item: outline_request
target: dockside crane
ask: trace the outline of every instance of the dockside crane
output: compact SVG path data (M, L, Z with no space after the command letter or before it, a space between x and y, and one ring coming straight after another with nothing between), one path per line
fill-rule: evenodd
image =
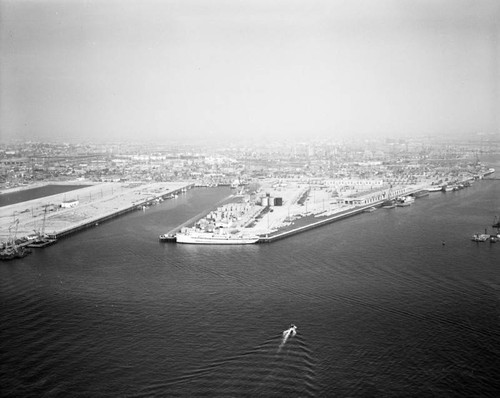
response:
M45 227L46 219L47 209L50 205L47 204L42 206L44 209L44 213L43 217L42 226L40 233L40 237L44 237L45 235Z
M15 221L8 227L9 235L8 242L13 246L16 244L18 227L19 221L19 219L15 219ZM12 229L15 225L14 235L12 237Z

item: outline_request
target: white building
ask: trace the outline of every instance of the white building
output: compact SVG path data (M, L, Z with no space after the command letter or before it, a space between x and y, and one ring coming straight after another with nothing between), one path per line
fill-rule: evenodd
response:
M76 200L63 201L61 204L61 208L71 208L75 207L79 204L79 200L74 199Z

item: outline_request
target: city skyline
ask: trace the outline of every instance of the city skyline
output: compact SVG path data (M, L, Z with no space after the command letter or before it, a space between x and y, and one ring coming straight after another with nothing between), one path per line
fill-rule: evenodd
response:
M309 2L217 1L207 2L146 1L104 2L62 1L20 2L1 0L0 123L0 138L80 140L151 140L160 142L214 140L240 141L249 137L278 139L367 137L481 133L494 134L499 131L500 87L500 4L494 1L401 1Z

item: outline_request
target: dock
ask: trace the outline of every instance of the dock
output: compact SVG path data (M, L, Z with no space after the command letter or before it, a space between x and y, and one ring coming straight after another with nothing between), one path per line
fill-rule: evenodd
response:
M357 207L353 209L342 211L336 214L326 216L318 221L314 221L310 223L281 231L274 232L266 236L259 239L258 243L271 243L278 240L300 233L316 228L359 214L364 213L367 209L380 207L383 201L379 201L381 202L364 206Z
M0 207L0 241L6 242L13 239L18 239L38 233L53 239L58 239L72 234L84 229L96 226L102 223L138 209L144 209L149 206L172 197L193 187L195 183L189 182L123 182L121 183L101 183L75 190L6 206ZM72 200L75 206L67 208L60 207L62 202Z
M350 217L363 213L371 212L378 208L381 208L386 198L365 204L354 206L350 206L344 209L340 208L331 212L321 211L317 209L312 213L303 213L299 218L295 218L294 224L277 228L264 233L259 233L260 238L258 243L271 243L278 240L319 227ZM404 195L412 195L421 191L421 187L416 187L405 190ZM283 216L277 215L276 218L282 218ZM272 220L269 224L273 224Z
M257 243L269 243L343 219L365 212L371 212L380 207L387 198L382 198L378 200L373 200L366 204L360 205L347 205L335 208L327 208L318 202L310 204L308 209L307 197L310 190L299 187L289 191L281 190L280 194L288 205L280 206L256 206L257 210L237 228L245 235L251 235L260 237ZM191 218L164 235L172 238L159 240L174 242L174 236L184 227L191 226L211 212L211 208ZM422 187L404 188L404 195L412 195L422 191ZM226 202L232 197L228 197L218 203L215 207L219 206L222 202Z

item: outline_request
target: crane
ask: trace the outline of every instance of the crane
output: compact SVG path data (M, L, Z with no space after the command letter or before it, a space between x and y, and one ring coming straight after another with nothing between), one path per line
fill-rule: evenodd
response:
M19 219L15 219L13 223L10 225L8 229L9 233L9 237L8 242L9 242L14 246L17 238L17 234L19 222ZM15 226L14 236L12 238L12 234L11 234L13 226Z
M44 210L43 215L42 226L40 230L38 232L36 231L39 236L39 238L43 238L45 235L45 224L46 222L47 208L52 205L48 204L46 204L41 206Z

